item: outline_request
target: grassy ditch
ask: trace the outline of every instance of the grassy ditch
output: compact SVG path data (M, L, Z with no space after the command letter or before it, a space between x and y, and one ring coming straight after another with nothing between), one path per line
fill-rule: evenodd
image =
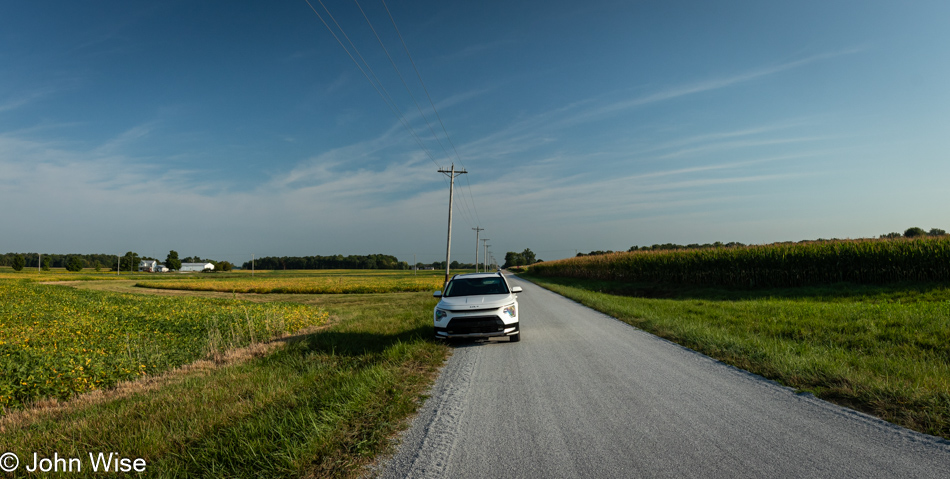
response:
M15 452L21 459L21 470L36 451L40 457L84 457L80 476L93 475L88 453L114 452L126 458L142 458L147 462L146 476L158 477L356 477L363 466L388 447L390 438L418 406L421 396L448 355L448 348L430 340L432 297L427 293L307 297L307 307L330 313L331 323L326 329L286 341L283 346L257 351L240 360L212 363L159 377L160 386L151 387L143 380L123 385L123 392L90 399L88 394L54 407L17 411L0 418L0 450Z
M866 412L908 428L950 439L950 286L935 284L919 284L891 286L864 286L840 284L826 287L752 290L674 287L589 280L539 277L528 274L524 277L544 287L642 329L738 367L842 405Z

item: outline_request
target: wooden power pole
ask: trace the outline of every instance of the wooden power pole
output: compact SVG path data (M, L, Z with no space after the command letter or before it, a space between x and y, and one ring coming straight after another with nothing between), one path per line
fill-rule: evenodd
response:
M446 170L442 167L437 171L450 177L450 195L449 200L448 223L446 262L446 270L443 290L449 279L450 256L451 244L452 222L453 199L454 181L456 176L468 173L464 169L456 171L453 163L450 170Z
M475 272L478 273L479 266L478 259L478 250L479 232L484 230L485 229L478 227L474 227L476 228L471 228L476 231L476 237L475 260Z

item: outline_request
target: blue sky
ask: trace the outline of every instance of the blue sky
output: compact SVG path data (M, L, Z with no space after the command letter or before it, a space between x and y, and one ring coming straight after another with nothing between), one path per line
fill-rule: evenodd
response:
M262 256L386 253L427 263L444 259L448 185L438 167L463 166L470 172L457 180L452 259L473 262L477 224L497 257L529 247L544 260L653 243L766 242L820 238L869 237L914 226L949 229L950 127L950 2L813 2L597 1L451 2L390 0L387 4L429 92L424 91L381 2L323 2L378 78L400 115L394 113L304 0L280 2L9 2L0 12L0 201L4 207L0 251L137 253L163 258L168 251L239 262ZM401 73L401 81L361 12L361 6ZM333 26L318 0L310 3Z

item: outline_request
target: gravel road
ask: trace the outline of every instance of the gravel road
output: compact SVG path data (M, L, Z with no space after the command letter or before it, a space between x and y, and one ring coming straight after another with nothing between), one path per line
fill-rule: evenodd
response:
M792 390L651 335L512 276L511 282L525 288L519 298L523 340L519 344L500 340L458 344L419 415L406 432L395 456L378 466L378 474L384 478L587 477L950 477L950 441L913 432Z

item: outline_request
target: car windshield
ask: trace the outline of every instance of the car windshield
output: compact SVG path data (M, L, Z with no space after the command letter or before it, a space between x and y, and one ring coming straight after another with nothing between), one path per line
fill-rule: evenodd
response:
M444 296L449 297L482 295L505 294L509 293L506 283L499 277L484 277L482 278L457 278L452 280L447 287Z

